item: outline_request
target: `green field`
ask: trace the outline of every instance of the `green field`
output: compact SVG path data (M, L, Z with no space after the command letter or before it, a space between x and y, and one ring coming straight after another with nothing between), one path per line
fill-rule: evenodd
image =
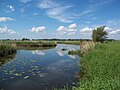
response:
M116 41L112 42L104 43L96 47L94 50L90 51L84 55L80 62L81 62L80 67L81 65L81 70L85 73L81 73L84 74L82 78L80 78L80 86L79 84L78 88L74 88L73 90L120 90L120 43L119 41Z

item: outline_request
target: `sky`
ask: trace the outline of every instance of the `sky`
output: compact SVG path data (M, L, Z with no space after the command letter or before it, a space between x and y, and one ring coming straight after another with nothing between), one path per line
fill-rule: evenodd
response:
M120 39L120 0L0 0L0 39L19 39L23 38L36 39L49 39L53 38L66 39L91 39L92 31L98 27L106 25L105 29L108 33L108 38L111 39Z

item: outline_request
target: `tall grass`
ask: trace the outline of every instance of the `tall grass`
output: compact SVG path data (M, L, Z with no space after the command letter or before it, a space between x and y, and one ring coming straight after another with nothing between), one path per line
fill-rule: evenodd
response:
M84 72L85 75L84 76L80 81L80 86L77 88L72 89L75 90L120 90L120 42L109 42L111 43L107 43L99 45L99 47L97 47L93 50L89 52L84 55L81 61L82 63L81 67Z
M59 44L66 44L77 45L81 45L79 44L83 41L71 41L67 40L69 41L55 41Z
M1 44L0 47L0 56L4 56L9 55L15 53L16 53L16 49L12 46L4 44Z
M0 46L1 44L13 46L16 47L55 47L56 45L56 43L51 41L14 41L11 40L7 41L0 41Z
M78 54L79 55L80 53L81 56L88 52L89 51L95 48L96 46L97 45L101 43L96 43L92 41L82 41L80 44L80 50L73 51L69 51L68 54L73 55L74 54Z

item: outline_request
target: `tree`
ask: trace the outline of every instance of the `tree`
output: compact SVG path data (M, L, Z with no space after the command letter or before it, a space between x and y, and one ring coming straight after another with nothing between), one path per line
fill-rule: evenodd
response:
M103 27L98 27L98 28L93 30L92 35L92 37L93 41L97 42L101 42L105 41L107 37L106 37L108 33L104 30L106 26L101 26Z
M29 41L31 39L23 38L22 37L22 41L27 40Z

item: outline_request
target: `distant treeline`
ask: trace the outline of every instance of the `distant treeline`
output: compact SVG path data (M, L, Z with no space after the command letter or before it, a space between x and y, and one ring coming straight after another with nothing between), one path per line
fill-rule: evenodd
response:
M33 39L23 38L21 39L0 39L3 40L9 40L22 41L26 40L27 41L31 41L29 40L36 41L92 41L92 39ZM116 41L113 39L106 39L106 41Z

